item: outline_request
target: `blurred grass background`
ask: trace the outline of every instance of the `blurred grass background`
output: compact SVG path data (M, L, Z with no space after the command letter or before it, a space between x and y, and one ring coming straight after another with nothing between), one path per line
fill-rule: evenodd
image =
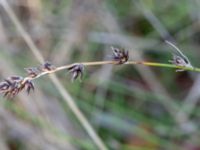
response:
M25 29L41 52L44 58L57 66L76 62L89 61L107 60L112 52L110 46L122 47L128 49L130 53L130 60L146 60L167 63L171 58L171 49L162 41L166 39L176 41L177 45L189 58L194 66L199 66L200 22L200 2L196 0L169 0L163 1L155 0L32 0L7 0ZM62 72L58 72L59 79L65 87L109 149L116 150L196 150L200 149L199 139L200 117L199 101L200 97L200 77L198 73L186 72L176 72L172 69L160 68L151 68L143 66L115 66L108 65L97 67L90 67L86 68L84 77L82 82L70 82L69 74ZM57 150L94 150L98 148L87 134L60 95L58 91L47 77L43 77L35 81L36 90L28 96L25 92L21 94L9 102L1 96L0 115L0 150L44 150L48 149ZM1 5L0 6L0 76L1 80L11 75L26 75L23 68L40 65Z

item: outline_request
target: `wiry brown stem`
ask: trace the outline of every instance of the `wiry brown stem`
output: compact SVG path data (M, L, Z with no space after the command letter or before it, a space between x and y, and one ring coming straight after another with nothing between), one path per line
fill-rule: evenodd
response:
M95 66L100 65L113 64L117 64L117 61L97 61L93 62L87 62L75 63L71 64L58 67L52 70L47 70L43 72L42 72L36 76L34 77L28 76L24 78L24 82L28 80L33 80L45 75L55 73L59 71L66 70L67 70L72 67L76 65L81 64L85 66Z

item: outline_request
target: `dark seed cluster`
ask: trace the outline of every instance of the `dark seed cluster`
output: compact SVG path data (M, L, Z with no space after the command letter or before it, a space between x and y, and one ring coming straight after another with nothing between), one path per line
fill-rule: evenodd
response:
M24 81L24 78L20 76L13 76L9 77L10 78L4 80L4 81L0 83L0 93L3 93L4 95L4 96L12 98L13 97L18 94L18 93L24 89L26 89L27 93L28 93L32 90L34 90L34 86L32 82L29 80Z
M56 69L56 67L49 62L48 61L44 63L41 67L41 68L43 71L48 70L46 71L51 71Z
M29 68L25 68L26 72L27 72L29 77L33 77L33 78L40 74L41 72L42 71L38 69L40 68L35 67L31 67Z
M29 77L35 77L42 73L42 72L49 71L56 69L56 67L49 62L45 62L43 65L36 67L25 68L26 72L27 72Z
M129 55L128 51L124 50L125 49L120 49L112 47L113 53L113 58L116 62L117 61L118 64L123 64L128 61L129 57Z
M24 89L28 92L26 93L30 93L31 89L33 92L34 88L34 85L31 79L26 79L20 76L12 76L6 79L2 82L0 82L0 93L2 93L5 95L3 96L9 97L11 98L15 96L21 91ZM45 62L43 65L36 67L25 68L26 72L28 73L28 77L32 78L32 79L36 77L42 73L43 72L47 71L51 71L57 68L49 62Z
M82 79L84 69L84 65L79 63L78 63L76 64L75 64L68 68L68 70L72 75L72 81L76 80L79 76L80 79Z

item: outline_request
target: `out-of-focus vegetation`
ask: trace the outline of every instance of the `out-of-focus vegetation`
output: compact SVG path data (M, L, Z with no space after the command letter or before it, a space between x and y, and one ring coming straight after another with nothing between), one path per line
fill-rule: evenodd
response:
M108 60L111 53L111 46L127 48L130 53L130 60L146 60L167 63L171 58L171 49L162 41L166 39L176 42L178 47L186 54L194 66L200 66L199 60L200 24L200 2L195 0L119 0L7 0L25 29L41 52L44 58L57 66L76 62L89 61ZM118 150L195 150L200 149L199 141L200 111L199 106L200 92L200 77L198 73L186 72L176 72L172 69L162 68L152 68L141 66L116 65L118 66L105 65L96 67L86 67L83 82L76 81L72 83L67 72L62 71L57 74L60 80L101 138L109 149ZM36 87L35 92L29 95L23 93L9 101L1 96L0 115L0 149L20 150L39 149L44 150L48 149L89 150L98 149L88 135L62 98L59 93L48 77L43 77L34 81ZM40 65L1 5L0 4L0 76L2 80L11 75L26 75L23 68Z

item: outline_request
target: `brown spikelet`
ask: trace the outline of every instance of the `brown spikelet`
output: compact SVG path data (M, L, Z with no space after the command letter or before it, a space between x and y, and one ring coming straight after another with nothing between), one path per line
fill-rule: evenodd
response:
M36 67L31 67L29 68L25 68L26 72L27 72L29 77L35 77L42 72Z
M128 51L123 50L125 49L120 49L112 47L111 47L113 51L113 60L117 61L118 64L123 64L128 61L129 57L129 55Z
M47 60L43 65L43 69L46 70L50 71L56 69L56 67L49 62Z
M57 68L49 62L47 60L45 63L40 66L36 67L32 67L26 68L25 69L28 74L28 76L33 78L37 76L43 72L50 71L54 70L55 69Z
M34 91L34 86L32 82L30 81L26 81L26 83L25 84L27 93L29 94L31 90Z
M72 81L76 80L79 76L81 80L82 78L84 69L84 65L79 63L78 63L76 64L75 64L68 68L69 72L72 73Z

